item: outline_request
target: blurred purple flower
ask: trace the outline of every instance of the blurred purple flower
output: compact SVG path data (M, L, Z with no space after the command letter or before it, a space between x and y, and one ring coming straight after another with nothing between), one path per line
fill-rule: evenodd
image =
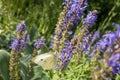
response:
M20 50L24 48L28 43L28 40L25 40L22 36L22 38L19 39L21 40L15 39L14 39L10 47L12 49L16 51L14 52L20 52Z
M90 58L92 58L97 51L98 49L102 52L104 52L106 50L108 42L106 38L102 37L102 39L101 39L93 46L93 50L91 54L90 53Z
M95 40L99 38L100 36L100 32L98 31L96 31L93 36L93 40Z
M26 26L24 22L22 22L17 26L16 31L23 31L23 33L26 29Z
M42 45L45 44L45 38L43 37L39 38L41 39L36 40L36 42L34 44L34 48L39 49L40 49L44 46Z
M71 26L74 26L77 25L79 21L80 20L83 13L88 5L87 0L70 0L70 2L69 2L70 4L69 5L70 5L70 7L67 13L64 21L65 23L68 23L69 20L71 21ZM64 24L65 26L67 26L67 24ZM66 1L66 0L65 0ZM68 0L67 1L68 1Z
M112 33L106 34L102 37L105 37L107 39L108 43L107 45L110 46L112 46L114 43L116 39L116 36L114 32L110 32Z
M118 53L116 54L110 58L108 63L110 67L111 66L113 68L113 72L116 76L116 74L120 74L120 53Z
M120 25L119 24L115 24L115 25L117 29L117 31L115 33L117 38L120 38Z
M67 63L69 62L72 57L73 53L74 55L73 49L76 47L72 46L72 45L69 41L65 43L65 48L63 48L61 53L60 58L62 62L62 66L65 67L66 67Z
M99 38L99 31L97 31L92 35L90 32L85 38L84 36L83 41L81 45L80 44L80 49L78 50L83 50L83 54L84 52L86 54L90 49L92 44L95 40Z
M64 7L63 14L66 14L61 17L63 18L60 17L58 22L54 37L53 42L52 40L51 47L54 48L54 46L56 50L56 46L59 46L60 40L62 38L67 37L63 35L65 34L62 34L62 32L67 31L67 35L71 35L73 33L71 29L72 29L72 27L77 25L81 19L81 17L83 13L88 5L87 0L65 0L63 3ZM66 5L70 5L68 6L66 8ZM64 12L65 11L67 12Z
M111 78L107 78L104 80L113 80Z
M97 12L98 14L97 10L92 10L94 11L90 11L86 18L84 19L84 23L83 21L85 27L88 28L92 26L96 20L97 18Z
M115 24L117 29L117 31L108 33L104 35L103 36L101 40L98 41L100 42L97 42L94 46L92 53L91 52L90 57L94 56L94 55L96 52L98 48L101 52L105 53L103 52L108 53L109 53L109 56L111 56L108 60L108 64L111 68L112 66L114 76L115 75L120 74L120 50L119 52L120 46L120 25L119 24Z

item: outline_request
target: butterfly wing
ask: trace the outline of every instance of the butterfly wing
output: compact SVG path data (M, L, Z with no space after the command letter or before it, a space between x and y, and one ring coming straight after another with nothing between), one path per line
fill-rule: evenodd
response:
M52 53L51 56L50 56L46 59L45 60L41 65L43 69L49 70L55 68L57 63L57 59Z
M49 53L45 53L45 54L38 55L32 59L33 62L39 65L41 65L45 60L46 59L51 56Z
M39 65L44 69L49 70L55 68L55 67L57 63L57 57L53 54L50 52L48 53L42 54L37 56L32 59L33 62Z

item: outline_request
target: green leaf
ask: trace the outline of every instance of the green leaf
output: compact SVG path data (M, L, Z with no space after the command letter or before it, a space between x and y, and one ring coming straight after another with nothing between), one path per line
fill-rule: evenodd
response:
M35 66L33 70L34 74L34 76L30 79L33 80L40 79L42 76L42 71L40 67L39 66Z
M22 79L22 80L26 80L26 78L28 70L28 66L30 62L31 56L32 55L26 55L20 58L20 71Z
M32 54L33 50L33 47L32 46L28 44L25 49L25 53L28 54Z
M20 69L21 67L20 71L22 79L22 80L26 80L27 68L27 67L24 63L20 62Z
M56 80L60 79L59 75L55 74L54 73L53 78L52 80Z
M43 75L42 68L39 66L34 66L33 70L34 74L34 76L29 80L48 80L50 79L46 76L45 75L44 73Z
M37 30L38 29L34 26L35 27L31 27L30 30L30 41L34 41L33 40L35 36L35 34Z
M117 75L115 80L120 80L120 74Z
M0 75L0 80L3 80L1 76Z
M0 50L0 73L2 74L0 74L4 80L9 80L9 53L8 52L4 50Z

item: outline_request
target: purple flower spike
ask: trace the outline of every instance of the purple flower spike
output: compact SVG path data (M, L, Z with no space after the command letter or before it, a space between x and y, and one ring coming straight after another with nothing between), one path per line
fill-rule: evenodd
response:
M120 53L118 53L116 54L110 58L108 64L109 62L109 66L111 66L113 68L113 72L116 76L116 74L120 74Z
M111 78L107 78L104 80L111 80Z
M72 55L75 53L73 52L74 46L72 46L72 45L69 41L65 43L65 48L63 48L61 54L60 58L62 62L62 66L65 67L66 67L67 63L69 62L72 57Z
M95 40L100 37L100 32L98 31L96 31L93 36L93 40Z
M112 33L106 34L103 36L108 40L108 44L106 45L111 46L114 44L114 43L116 39L116 37L115 33L111 32Z
M84 54L85 52L85 54L88 53L91 48L92 43L97 39L99 38L99 31L96 31L93 35L90 33L87 34L86 37L83 38L83 41L81 45L80 44L80 49L78 50L82 50Z
M42 45L45 44L45 38L43 37L40 39L36 40L35 45L34 43L34 48L39 49L40 49L44 46Z
M120 25L118 24L116 24L117 30L118 31L120 31Z
M78 24L81 19L83 13L86 9L86 8L88 5L87 0L64 0L63 4L64 6L63 12L61 13L59 19L57 20L59 20L57 24L57 28L56 29L54 38L51 44L53 44L51 46L53 50L59 49L55 46L59 46L59 43L61 44L65 44L63 43L60 43L60 40L62 39L67 40L64 38L67 38L67 35L72 35L73 32L71 31L73 27L74 27ZM63 40L62 42L64 42Z
M70 3L70 7L67 14L66 15L65 22L68 22L70 20L72 24L70 25L73 26L74 26L78 24L79 20L81 20L81 17L83 13L88 5L87 0L71 0ZM66 2L67 0L64 1Z
M65 16L64 20L64 24L62 26L62 30L66 30L67 24L69 24L69 20L71 24L70 25L70 26L74 26L78 24L79 22L80 19L81 21L81 17L83 13L88 5L87 0L65 0L63 4L65 5L66 4L69 2L69 7L68 11Z
M18 43L20 42L16 39L15 39L10 47L11 48L15 50L17 52L18 50L18 53L21 47L21 44Z
M23 31L23 33L26 29L26 26L24 22L23 22L21 23L17 26L16 32L17 31Z
M115 33L117 38L120 38L120 25L118 24L114 24L116 23L112 24L115 25L117 29L117 31Z
M98 49L102 52L104 52L106 49L108 44L108 40L104 37L102 37L102 39L97 42L93 47L93 50L91 54L90 53L90 58L92 58L97 51Z
M29 41L24 39L25 38L20 38L20 40L16 39L14 39L14 40L10 47L12 49L16 51L14 52L20 52L20 50L24 48L28 43L27 41Z
M92 26L96 20L97 18L97 12L98 14L97 10L94 10L90 12L84 20L84 22L83 22L86 28L88 28Z

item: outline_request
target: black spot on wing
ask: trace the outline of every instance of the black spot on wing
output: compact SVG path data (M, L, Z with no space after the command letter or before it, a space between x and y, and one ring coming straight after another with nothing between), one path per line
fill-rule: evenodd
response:
M43 61L43 59L40 59L40 61Z

